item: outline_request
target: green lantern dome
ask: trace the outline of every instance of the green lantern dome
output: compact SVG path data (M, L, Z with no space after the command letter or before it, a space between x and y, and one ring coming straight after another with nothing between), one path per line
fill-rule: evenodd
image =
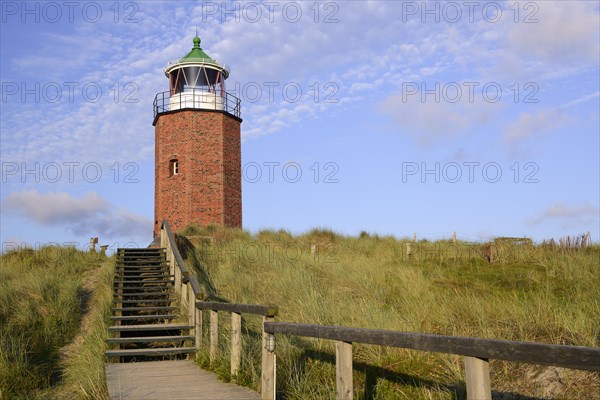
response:
M197 35L193 39L193 48L184 56L175 62L171 62L164 68L165 76L170 76L171 72L186 65L193 64L220 71L225 79L229 76L229 69L227 66L221 65L214 59L205 53L200 46L201 40Z
M201 39L197 36L193 38L194 47L183 57L178 61L182 63L185 62L190 62L205 61L209 62L216 63L216 61L207 55L200 47Z

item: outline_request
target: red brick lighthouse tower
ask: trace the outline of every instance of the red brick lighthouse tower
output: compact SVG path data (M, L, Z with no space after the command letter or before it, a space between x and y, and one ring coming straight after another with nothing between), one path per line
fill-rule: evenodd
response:
M202 225L213 223L231 227L242 227L241 176L240 99L225 91L225 81L229 75L229 69L208 56L200 47L200 38L194 37L192 50L182 58L166 66L164 71L169 80L169 91L156 94L154 102L155 149L155 211L154 236L158 234L162 220L168 220L174 232L192 223Z

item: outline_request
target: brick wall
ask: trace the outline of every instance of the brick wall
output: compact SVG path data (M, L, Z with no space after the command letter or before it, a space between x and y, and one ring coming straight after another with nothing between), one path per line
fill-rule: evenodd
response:
M161 220L168 220L174 232L191 223L202 225L213 223L234 227L242 227L241 194L241 163L240 120L224 112L204 110L182 110L158 115L155 125L155 217L154 234L159 233ZM173 175L170 167L171 161L177 159L179 170L177 175Z

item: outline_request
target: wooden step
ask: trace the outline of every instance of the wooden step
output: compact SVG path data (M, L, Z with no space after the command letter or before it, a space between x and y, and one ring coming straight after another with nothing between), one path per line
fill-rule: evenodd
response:
M125 252L144 251L165 251L165 247L151 247L153 248L147 247L127 247L125 248L117 248L118 253L119 252Z
M174 281L174 278L170 278L167 274L162 276L123 276L115 277L113 283L139 283L154 282L158 281L161 282L170 281Z
M150 250L140 251L120 252L116 253L118 257L128 256L147 255L162 255L167 254L163 251L157 250L148 249Z
M184 324L171 323L167 324L154 324L132 325L123 325L111 326L108 328L109 332L125 332L148 331L166 331L187 330L191 329L191 326Z
M153 336L149 337L138 337L116 338L109 338L105 340L109 344L117 344L134 343L157 342L171 342L188 341L192 341L196 340L194 336Z
M115 265L118 267L136 266L143 265L155 266L160 265L168 265L167 261L163 259L133 259L131 260L117 260Z
M115 293L114 292L113 297L163 297L165 296L170 297L174 294L173 291L169 290L170 291L162 292L131 292Z
M116 304L120 303L124 304L139 303L170 303L175 301L175 299L165 298L167 299L139 299L117 300L113 300L113 303Z
M142 269L129 269L115 270L115 274L113 275L129 275L152 274L171 274L170 269L167 267L163 267L159 268L155 268L151 269L146 268Z
M125 285L119 288L117 287L114 288L115 294L120 294L116 292L118 290L122 290L122 293L146 293L151 294L167 292L173 292L173 285L159 284L160 285L137 286L133 286Z
M171 311L177 309L177 307L169 306L151 306L147 307L115 307L111 308L111 311L117 312L136 311Z
M168 286L147 286L137 287L130 286L132 287L123 287L121 294L116 287L114 295L117 296L122 294L125 295L134 295L138 294L140 295L144 294L151 295L163 295L171 293L174 295L176 294L172 286L166 287ZM145 290L150 289L152 290Z
M123 321L146 320L151 320L155 319L162 320L171 320L176 318L176 315L170 314L158 314L154 315L151 314L147 315L143 315L121 316L110 316L110 321Z
M166 255L166 252L162 251L144 250L146 251L140 251L122 252L118 252L116 253L117 257L140 256L138 255L151 256L162 256Z
M166 266L170 265L165 261L167 260L153 260L149 261L137 260L133 260L131 261L125 261L127 262L117 261L115 265L115 266L120 268L125 267L129 267L150 266L154 267L159 266Z
M170 271L169 267L137 267L127 268L122 268L124 269L119 268L115 270L115 275L128 273L129 274L153 273L157 274L158 273L169 273Z
M161 283L162 284L152 285L135 284L133 285L124 284L120 287L116 286L115 285L114 290L132 291L147 291L148 293L152 293L156 292L156 289L169 290L174 290L173 284Z
M122 265L116 265L116 270L123 270L127 271L132 270L141 270L150 268L157 269L168 269L170 265L162 263L164 264L144 264Z
M164 259L155 258L157 259L141 259L121 260L117 260L115 265L118 266L126 266L147 265L152 265L152 266L161 264L168 265L167 261Z
M174 285L175 281L173 280L117 280L119 281L114 281L114 284L122 283L133 284L141 284L160 283L162 284L167 283L173 283ZM147 278L150 279L152 278Z
M136 289L134 290L155 289L160 288L165 289L169 289L173 288L174 282L163 282L146 281L142 282L125 282L117 283L113 285L115 290L120 289L127 290Z
M122 252L117 252L115 253L117 257L121 257L126 256L124 257L131 256L144 255L165 256L167 252L163 251L159 251L161 250L156 251L152 249L148 249L150 250L142 251Z
M148 260L161 259L166 260L166 258L165 254L147 254L139 253L139 254L117 255L116 258L117 261L121 261L126 260L124 261L133 260Z
M140 258L140 259L157 258L167 258L167 257L166 253L159 253L138 252L136 253L120 253L122 254L117 253L115 259L118 260L126 260Z
M176 294L172 286L170 287L164 287L165 290L159 291L153 290L155 291L145 290L145 288L141 292L138 288L134 291L131 291L131 288L124 287L122 292L120 294L115 288L114 296L144 296L148 297L155 296L161 296L173 294Z
M123 262L118 262L114 265L117 267L129 267L150 266L154 267L159 266L169 266L169 265L166 260L158 260L146 261L139 260L135 261Z
M153 275L149 276L145 275L139 276L141 275L136 275L132 276L130 275L122 276L123 275L114 277L115 281L113 281L118 283L120 281L127 282L145 280L149 280L151 281L152 279L157 280L155 279L164 280L174 280L173 276L167 275Z
M108 357L115 357L138 356L157 356L166 355L189 354L193 353L196 351L195 347L174 347L172 348L159 348L137 349L111 350L106 351L105 354Z
M166 254L164 253L145 253L139 252L141 253L123 254L117 254L115 258L117 260L141 259L166 259Z
M173 281L175 279L167 275L160 276L123 276L115 277L113 283L120 283L141 282L139 281L146 282L155 282L156 280L163 281L170 280L168 281Z
M119 252L126 252L145 251L165 251L165 248L161 247L156 247L152 248L146 247L130 247L132 248L126 247L128 248L117 248L118 253Z
M145 303L153 301L157 302L161 301L165 303L169 301L173 303L177 300L169 295L169 293L162 293L158 295L146 296L123 296L115 295L112 300L116 303L122 303L127 304L131 299L131 302L140 303Z
M151 270L149 271L117 271L114 275L114 279L125 278L130 278L128 279L142 277L150 276L148 277L163 276L170 276L170 271L166 270Z

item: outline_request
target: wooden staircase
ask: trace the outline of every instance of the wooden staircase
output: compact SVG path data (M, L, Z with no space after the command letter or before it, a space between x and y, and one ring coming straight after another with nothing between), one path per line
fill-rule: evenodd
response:
M111 348L104 353L109 360L119 362L151 361L184 359L195 352L194 337L189 331L194 328L185 323L173 322L177 317L176 311L175 280L166 259L165 248L139 248L137 249L117 249L114 281L112 314L110 318L112 323L108 330L110 338L106 340Z

